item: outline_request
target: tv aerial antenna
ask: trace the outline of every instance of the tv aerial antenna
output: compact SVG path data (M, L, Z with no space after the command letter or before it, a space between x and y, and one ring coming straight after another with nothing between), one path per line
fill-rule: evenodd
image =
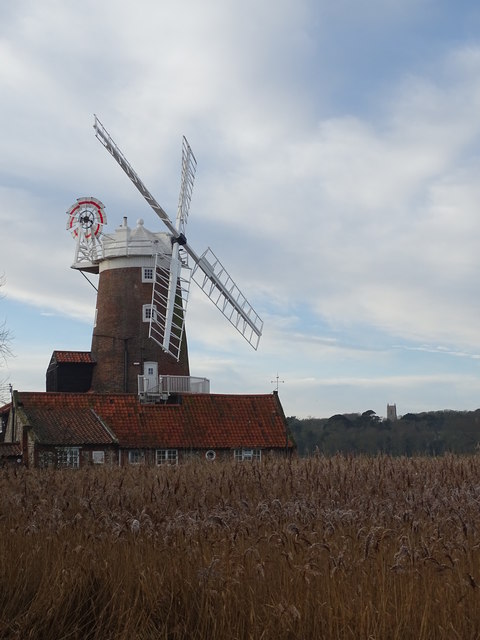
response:
M271 384L274 384L276 387L276 391L278 394L279 389L279 385L280 383L284 383L285 381L280 379L279 376L278 371L277 374L274 380L271 380Z
M201 256L197 254L187 241L184 233L190 205L196 168L196 160L186 139L183 137L182 154L182 176L178 208L175 224L146 187L96 115L94 119L95 136L113 157L167 228L171 237L172 253L168 266L165 267L165 256L156 254L152 302L152 309L156 308L156 312L151 314L149 335L167 352L179 359L190 280L194 281L220 311L252 347L256 350L262 333L263 322L239 289L222 264L209 247ZM193 269L189 265L189 258L193 263Z

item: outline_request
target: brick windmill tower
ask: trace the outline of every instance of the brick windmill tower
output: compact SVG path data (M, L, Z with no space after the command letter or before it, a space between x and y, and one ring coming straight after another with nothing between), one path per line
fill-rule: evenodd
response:
M76 241L75 259L72 268L99 274L96 314L90 357L93 367L91 390L101 393L138 393L140 378L145 391L157 387L162 376L190 377L190 372L184 322L190 284L192 279L255 350L262 332L263 323L212 251L208 249L199 257L189 245L184 234L189 209L196 167L196 161L187 140L183 138L181 188L175 225L145 186L99 120L95 116L95 135L117 162L166 226L167 232L151 232L145 228L143 220L138 220L135 228L129 228L126 217L112 235L102 232L106 219L103 203L93 197L81 198L69 209L67 226Z
M91 356L95 363L90 389L102 393L137 392L139 375L145 377L150 388L156 384L159 375L190 376L186 338L183 328L183 305L177 309L177 317L173 317L170 354L159 341L151 338L152 322L164 317L168 281L167 277L172 251L170 237L165 233L154 233L146 229L142 220L138 220L135 229L129 228L126 217L113 234L102 233L102 223L106 218L102 203L94 198L82 198L67 212L69 216L67 225L76 240L75 260L72 267L83 271L99 274L96 310L92 339ZM151 301L156 271L159 277L156 287L156 300ZM182 292L180 286L177 293L181 298Z
M152 287L154 280L156 255L163 255L164 268L168 270L168 257L171 253L171 243L167 234L150 232L143 226L143 220L138 220L136 228L130 229L124 217L122 226L117 229L114 234L105 236L103 243L103 256L99 263L99 277L95 325L93 331L91 353L96 365L93 370L92 389L99 392L137 392L139 375L144 375L149 387L156 386L159 375L190 376L186 337L183 331L183 321L175 330L175 356L163 349L160 343L150 337L151 320L155 320L155 314L164 315L166 289L164 284L157 283L157 301L152 303Z

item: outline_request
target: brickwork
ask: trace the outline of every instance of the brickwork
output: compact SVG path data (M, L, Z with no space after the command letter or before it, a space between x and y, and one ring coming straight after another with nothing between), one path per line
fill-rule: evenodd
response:
M96 363L93 373L91 390L101 393L137 393L137 376L143 374L143 362L148 361L158 362L158 375L189 375L188 351L185 334L180 358L178 362L169 354L165 353L155 341L148 337L149 323L143 321L143 305L151 305L152 283L142 283L142 267L132 267L108 269L100 273L97 301L97 312L96 325L93 331L91 354Z

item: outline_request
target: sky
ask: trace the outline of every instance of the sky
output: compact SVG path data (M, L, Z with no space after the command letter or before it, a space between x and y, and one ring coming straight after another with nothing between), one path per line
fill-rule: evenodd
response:
M93 134L93 113L97 115L164 210L174 219L178 200L182 135L187 137L198 163L186 237L198 254L210 246L263 320L264 330L257 352L250 347L195 285L191 286L186 321L192 375L210 378L213 393L268 393L277 388L286 415L302 418L372 410L385 417L387 403L397 405L397 414L445 409L472 410L480 407L480 299L478 292L480 217L480 5L474 1L420 0L261 0L137 0L136 4L109 0L20 0L0 3L0 271L5 283L0 289L0 321L10 330L12 356L0 362L0 385L7 400L8 388L45 391L45 373L53 350L90 350L96 292L82 274L72 268L75 242L66 230L66 212L79 196L94 196L104 203L108 220L105 232L113 232L126 215L131 227L142 217L148 230L163 231L162 223Z

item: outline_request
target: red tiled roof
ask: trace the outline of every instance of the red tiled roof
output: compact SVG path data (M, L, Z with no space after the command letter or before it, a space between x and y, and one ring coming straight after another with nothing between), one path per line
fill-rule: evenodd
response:
M71 445L94 444L110 444L115 442L115 438L92 408L83 401L83 394L56 393L25 393L18 393L19 406L26 415L27 425L33 427L36 440L43 444L67 444Z
M153 448L214 449L243 447L248 448L284 448L286 443L286 421L277 394L251 395L184 394L179 404L142 404L134 394L110 394L41 393L19 392L18 396L29 423L33 427L39 441L52 444L67 443L75 444L112 442L108 429L116 436L121 447L130 448Z
M22 457L22 448L20 443L5 443L1 442L0 445L0 458L12 457L16 456L17 457Z
M66 351L57 351L57 350L53 352L52 359L59 363L82 363L90 364L95 363L93 359L90 352Z

